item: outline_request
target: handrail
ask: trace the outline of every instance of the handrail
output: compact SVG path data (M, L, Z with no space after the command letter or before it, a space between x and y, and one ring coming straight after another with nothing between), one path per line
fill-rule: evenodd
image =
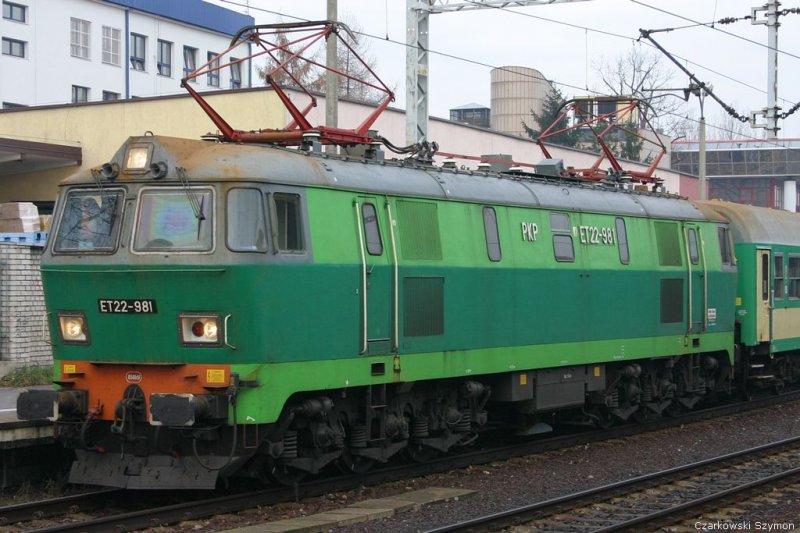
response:
M362 281L361 290L362 296L361 300L362 304L362 344L360 354L365 354L368 349L368 311L367 288L367 269L363 229L362 228L363 224L361 211L359 202L355 199L354 206L356 213L356 217L359 241L359 250L361 258L361 275Z

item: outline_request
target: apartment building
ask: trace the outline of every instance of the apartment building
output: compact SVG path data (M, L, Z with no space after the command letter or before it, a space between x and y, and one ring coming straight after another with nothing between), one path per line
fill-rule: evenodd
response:
M179 81L187 73L211 60L230 45L232 37L242 27L255 24L252 17L199 0L2 0L0 75L0 100L3 108L103 101L184 93ZM250 63L241 62L195 80L193 87L199 91L250 87L252 83Z

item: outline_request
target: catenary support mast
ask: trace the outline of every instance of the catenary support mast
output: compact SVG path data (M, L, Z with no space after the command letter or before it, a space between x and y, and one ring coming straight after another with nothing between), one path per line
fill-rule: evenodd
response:
M547 5L557 3L586 1L588 0L519 0L515 1L501 0L407 0L407 16L406 89L406 140L409 145L428 140L428 82L429 14L492 8L497 9L535 5Z

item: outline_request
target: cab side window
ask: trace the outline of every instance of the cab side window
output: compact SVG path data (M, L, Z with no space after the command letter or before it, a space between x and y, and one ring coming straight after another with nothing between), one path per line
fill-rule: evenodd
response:
M267 241L266 222L261 190L251 188L236 188L229 191L227 206L227 244L232 251L249 252L265 252L267 248Z
M488 256L491 262L496 262L500 261L502 257L497 222L497 216L493 207L484 207L483 211L484 229Z
M272 195L272 207L271 212L273 237L277 250L283 252L299 252L304 250L303 234L300 197L296 194L276 193Z
M729 230L727 227L722 226L718 226L718 237L722 264L730 266L734 265L734 259L731 244Z
M574 246L572 239L570 222L568 213L550 213L550 223L553 234L553 246L555 259L559 262L575 262Z

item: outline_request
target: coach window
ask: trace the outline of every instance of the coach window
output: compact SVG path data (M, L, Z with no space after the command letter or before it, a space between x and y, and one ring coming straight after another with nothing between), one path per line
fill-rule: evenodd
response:
M266 222L261 192L257 189L245 188L236 188L229 191L227 206L227 243L230 250L244 252L263 252L267 251Z
M800 255L789 255L788 272L788 294L789 298L796 299L800 298Z
M774 257L774 299L783 299L784 297L784 258L783 254L776 253Z
M273 239L277 250L283 252L298 252L304 250L303 236L301 219L300 200L299 194L275 193L272 197L271 214Z
M569 215L565 213L550 213L550 223L553 234L553 247L556 260L560 262L574 262L575 258L574 249L571 233Z
M366 240L367 250L370 255L378 256L382 254L383 250L381 238L377 218L377 214L375 206L369 203L365 203L362 207L362 214Z
M483 213L484 229L488 256L491 261L496 262L500 261L502 256L499 237L496 213L493 207L483 207Z
M625 222L623 218L616 218L615 224L616 228L616 233L620 262L625 265L629 264L630 260L626 228Z
M695 229L689 228L687 231L688 242L689 248L689 255L691 264L695 265L699 265L699 253L698 248L697 235Z

